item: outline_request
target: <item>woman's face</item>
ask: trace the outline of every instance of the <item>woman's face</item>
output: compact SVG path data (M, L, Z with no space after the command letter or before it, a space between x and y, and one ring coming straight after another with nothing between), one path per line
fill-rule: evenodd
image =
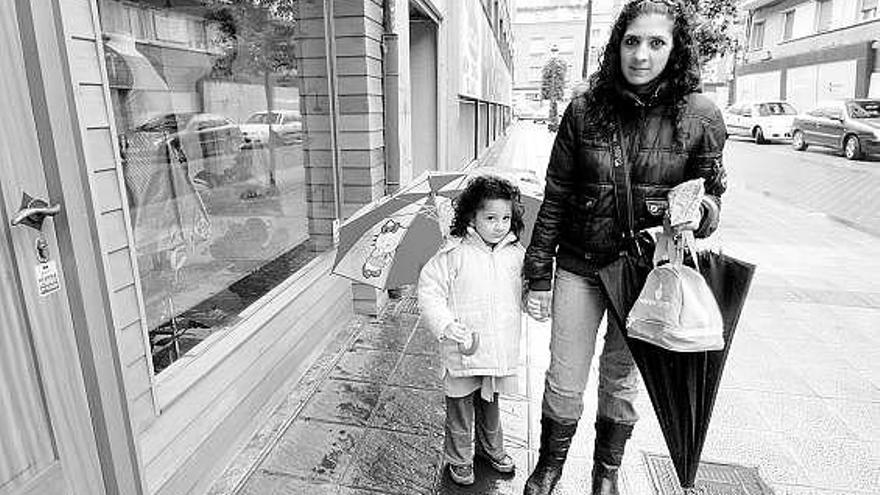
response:
M663 14L652 13L639 15L629 25L624 34L620 47L621 70L627 82L632 85L637 86L649 83L656 79L664 70L668 61L673 45L673 21Z

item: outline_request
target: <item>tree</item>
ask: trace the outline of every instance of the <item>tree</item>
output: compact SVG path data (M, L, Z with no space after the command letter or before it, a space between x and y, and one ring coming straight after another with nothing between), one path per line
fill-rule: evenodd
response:
M699 54L700 62L704 63L717 56L721 56L735 51L736 43L735 35L731 32L732 28L739 16L736 0L684 0L686 4L696 12L693 19L694 36L699 46Z
M542 70L541 95L542 99L550 101L549 117L551 130L555 129L558 125L558 101L561 101L564 97L566 78L568 68L566 62L561 59L557 56L557 51L554 47L551 51L551 57L545 64Z
M297 68L297 61L293 43L299 3L287 0L205 0L204 4L209 9L206 17L216 28L213 44L223 52L215 59L211 74L212 78L252 82L259 81L263 84L267 105L266 112L271 113L274 109L274 85L281 83L292 84ZM269 136L269 186L272 191L276 190L276 159L271 130Z

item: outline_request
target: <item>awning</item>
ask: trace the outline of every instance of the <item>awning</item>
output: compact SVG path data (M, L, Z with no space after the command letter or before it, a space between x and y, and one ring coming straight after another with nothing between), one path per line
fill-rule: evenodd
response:
M130 90L121 101L129 118L129 127L135 127L155 115L173 112L172 98L167 84L147 58L138 51L134 39L128 36L116 34L105 34L105 49L111 88Z

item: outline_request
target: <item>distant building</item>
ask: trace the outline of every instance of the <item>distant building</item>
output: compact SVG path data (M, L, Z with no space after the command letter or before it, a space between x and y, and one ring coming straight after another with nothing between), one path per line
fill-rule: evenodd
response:
M584 0L532 0L527 2L517 3L513 17L514 47L514 107L520 106L520 112L540 106L540 89L542 68L551 55L551 48L556 47L560 58L568 64L567 81L568 90L582 81L583 58L586 32L586 19L588 2ZM611 26L624 1L620 0L593 0L592 5L592 16L588 68L591 73L598 67L599 56L608 38Z
M810 107L820 100L843 97L880 96L880 17L877 0L748 0L741 5L747 13L747 31L745 53L736 68L736 99L786 99L800 110Z

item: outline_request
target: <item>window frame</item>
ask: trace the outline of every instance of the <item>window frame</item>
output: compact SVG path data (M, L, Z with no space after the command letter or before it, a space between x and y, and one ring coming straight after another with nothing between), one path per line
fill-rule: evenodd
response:
M880 10L880 2L877 0L859 0L858 5L858 21L866 21L874 19L878 17L878 10ZM865 6L869 1L873 2L873 4L867 8ZM865 15L869 13L871 15Z
M796 18L796 9L792 8L782 12L782 28L781 41L786 41L790 40L794 38L794 30Z
M834 0L816 0L815 5L815 16L813 29L814 33L821 33L829 31L833 28L834 18L833 12ZM825 19L823 20L824 6L827 6L827 25L822 24Z
M764 39L766 31L766 19L760 19L762 20L753 22L749 38L749 49L752 51L756 51L764 49ZM760 31L760 38L755 34Z

